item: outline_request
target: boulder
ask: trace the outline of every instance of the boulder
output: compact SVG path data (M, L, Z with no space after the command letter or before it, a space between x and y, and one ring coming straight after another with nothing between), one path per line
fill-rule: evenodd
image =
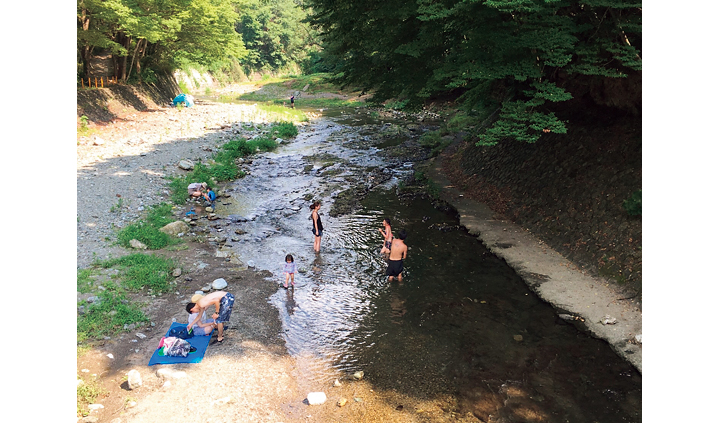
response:
M189 226L185 222L181 221L177 221L170 223L159 229L162 232L167 234L171 236L177 236L182 233L189 231Z
M132 390L136 389L142 386L142 381L140 373L137 370L133 369L128 372L128 377L127 381L128 383L128 387Z
M214 280L212 283L212 288L217 290L222 289L228 286L227 282L222 278L221 278Z
M191 161L186 159L182 159L178 164L178 166L180 169L187 170L189 171L194 169L194 163Z

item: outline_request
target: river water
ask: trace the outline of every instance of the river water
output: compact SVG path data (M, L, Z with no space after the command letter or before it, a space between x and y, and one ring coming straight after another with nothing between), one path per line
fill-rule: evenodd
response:
M278 291L268 299L279 310L287 351L296 359L299 379L328 386L339 376L361 371L377 390L400 390L426 396L445 394L456 396L463 409L480 415L492 414L502 421L591 422L641 422L641 377L635 369L615 355L605 342L594 339L558 318L551 306L542 302L504 262L487 251L479 241L459 226L455 213L436 210L428 199L400 199L395 187L412 172L412 164L381 154L382 150L407 141L406 132L397 130L404 122L384 121L349 110L327 111L296 137L273 152L256 156L245 168L249 175L230 186L232 198L217 205L218 214L232 216L234 229L241 229L233 252L243 261L274 273L268 282L278 284ZM402 282L389 282L384 274L386 262L379 252L383 238L378 231L385 216L392 220L394 232L405 229L409 250ZM357 211L332 218L328 212L338 194L355 183L372 188ZM319 254L313 251L309 203L319 199L325 229ZM282 268L286 254L292 254L299 268L294 289L282 289ZM382 184L376 184L376 175L382 175Z

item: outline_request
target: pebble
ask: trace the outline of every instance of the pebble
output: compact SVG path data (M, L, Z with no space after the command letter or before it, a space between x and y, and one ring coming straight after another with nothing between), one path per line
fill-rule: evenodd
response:
M310 392L307 396L307 398L309 405L320 405L326 402L327 398L325 393L323 392Z
M604 325L613 325L617 323L617 319L609 315L606 315L601 319L601 323Z

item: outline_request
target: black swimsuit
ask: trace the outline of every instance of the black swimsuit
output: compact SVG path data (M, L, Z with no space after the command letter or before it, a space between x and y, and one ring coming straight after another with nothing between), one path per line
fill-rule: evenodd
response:
M323 227L319 213L317 213L317 225L318 233L315 233L315 224L313 224L312 230L315 235L317 236L321 236L321 234L324 228ZM312 219L312 214L311 216L311 221Z

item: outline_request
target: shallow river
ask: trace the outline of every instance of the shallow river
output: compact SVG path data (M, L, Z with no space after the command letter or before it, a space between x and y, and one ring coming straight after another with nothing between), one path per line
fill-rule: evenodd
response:
M605 342L592 338L558 318L554 309L540 300L504 262L491 254L459 225L456 216L436 210L427 200L398 200L394 187L412 171L412 163L394 162L375 153L381 148L404 141L403 137L375 140L372 129L388 128L387 123L336 111L314 122L294 140L271 153L259 155L246 168L249 174L231 187L232 199L218 205L218 212L241 221L233 226L245 231L233 248L240 259L272 272L279 290L269 299L279 311L287 350L297 359L299 379L329 385L335 378L361 370L377 390L400 389L422 395L449 394L457 396L469 410L501 409L506 421L641 422L641 377L633 367L616 356ZM392 219L394 232L405 228L409 250L402 282L389 282L384 275L386 263L379 251L383 240L378 230L384 217ZM352 182L367 183L375 166L391 178L372 189L357 212L333 218L327 214L336 194ZM321 214L325 228L320 254L313 252L309 199L322 200ZM300 269L294 290L284 290L282 268L286 254L292 254ZM323 152L344 160L331 166L319 158Z

